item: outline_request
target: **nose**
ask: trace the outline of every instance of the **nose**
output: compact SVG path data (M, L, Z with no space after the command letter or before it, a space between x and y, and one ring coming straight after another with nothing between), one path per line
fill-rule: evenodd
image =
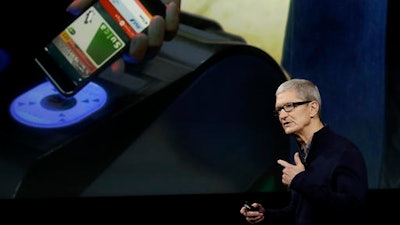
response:
M284 110L282 108L279 112L278 110L278 115L280 119L287 117L288 113Z

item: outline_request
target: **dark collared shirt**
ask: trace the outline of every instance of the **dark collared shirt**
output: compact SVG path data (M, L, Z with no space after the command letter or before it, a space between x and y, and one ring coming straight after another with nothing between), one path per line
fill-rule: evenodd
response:
M353 222L360 222L361 216L365 209L366 197L368 189L367 171L365 162L363 156L357 147L347 139L334 133L328 126L326 126L314 134L305 165L306 170L295 176L290 185L291 199L287 207L278 209L267 209L264 222L267 224L281 224L314 225L337 224Z

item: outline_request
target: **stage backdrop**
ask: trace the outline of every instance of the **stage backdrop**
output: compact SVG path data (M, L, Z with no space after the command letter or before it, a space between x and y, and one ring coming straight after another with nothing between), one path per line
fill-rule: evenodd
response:
M370 188L395 188L399 177L389 175L393 165L383 165L385 159L398 154L399 150L393 144L390 152L385 145L385 117L387 110L385 103L388 97L385 83L387 76L385 71L386 43L386 22L388 1L376 0L356 1L348 0L342 1L328 0L324 1L314 0L295 1L283 0L272 0L268 1L250 0L245 1L235 0L226 1L218 0L207 0L203 1L185 0L182 5L183 10L201 15L216 20L229 32L242 36L251 45L255 45L272 55L293 78L307 78L315 82L320 88L323 100L323 120L338 132L346 136L356 143L362 151L367 161ZM382 181L382 169L386 166L386 182ZM391 131L399 129L391 127ZM386 160L387 164L394 160Z

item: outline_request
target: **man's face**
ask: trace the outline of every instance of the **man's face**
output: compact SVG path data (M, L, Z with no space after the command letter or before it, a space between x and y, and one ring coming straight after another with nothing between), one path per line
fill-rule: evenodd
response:
M279 120L286 134L301 134L304 130L311 122L310 114L310 110L309 103L300 104L296 105L297 103L306 101L297 97L297 92L294 90L289 90L281 93L276 96L276 100L275 109L279 110L278 115ZM285 105L289 111L284 109Z

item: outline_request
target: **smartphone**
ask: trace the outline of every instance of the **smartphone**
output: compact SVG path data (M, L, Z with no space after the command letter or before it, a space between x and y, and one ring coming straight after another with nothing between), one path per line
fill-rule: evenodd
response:
M129 42L137 33L146 32L151 20L154 15L159 15L165 17L165 4L159 0L98 0L73 21L38 52L35 56L35 61L44 72L47 78L63 96L70 97L76 94L98 74L119 58L126 52L129 47Z
M255 207L250 204L246 201L244 204L244 208L245 207L247 211L258 211L258 208Z

